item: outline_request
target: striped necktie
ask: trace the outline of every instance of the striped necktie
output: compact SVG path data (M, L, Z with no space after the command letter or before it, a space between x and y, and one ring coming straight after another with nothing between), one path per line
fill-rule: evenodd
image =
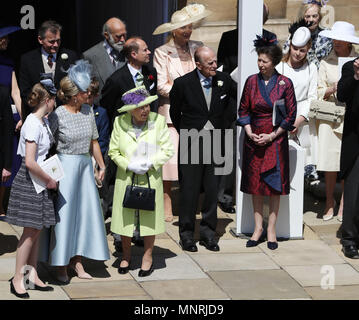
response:
M143 85L143 81L144 79L143 75L139 72L137 72L135 76L136 78L136 87L141 86Z

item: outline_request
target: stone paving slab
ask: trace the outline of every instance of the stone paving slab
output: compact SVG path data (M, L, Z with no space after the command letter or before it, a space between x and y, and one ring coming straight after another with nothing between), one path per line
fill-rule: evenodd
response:
M318 240L293 240L291 241L282 241L277 244L279 244L278 249L273 251L267 248L267 244L265 243L260 244L260 248L280 266L291 266L314 265L340 264L345 262L338 254L322 241Z
M139 296L135 296L113 297L106 297L92 298L74 299L72 300L153 300L152 298L147 295L143 295Z
M329 289L329 288L325 290L320 287L309 287L305 288L305 291L311 296L313 300L359 300L359 286L357 285L352 285L342 286L336 285L333 289Z
M334 225L340 225L340 223L337 219L335 215L334 218L328 221L324 221L321 217L317 212L310 211L306 211L303 216L303 220L305 224L311 227L314 226Z
M0 222L0 234L9 235L17 235L17 234L13 228L12 227L12 226L5 222L1 221Z
M343 259L355 269L358 271L359 271L359 259L353 259L345 257L343 252L342 251L342 245L334 245L330 247Z
M54 286L54 291L50 292L44 292L32 290L29 290L28 292L30 296L30 300L70 300L70 299L64 291L59 287ZM18 298L14 295L10 293L10 285L8 281L0 281L0 294L1 300L20 300L24 301L26 299L20 299Z
M6 281L13 277L14 272L15 270L16 258L15 256L13 257L1 257L0 260L0 281Z
M218 271L241 270L258 270L279 269L279 266L272 261L266 254L262 253L249 253L231 254L227 254L221 253L220 257L212 254L208 254L194 255L192 257L201 267L205 272L212 271Z
M177 256L169 258L162 256L155 256L153 261L154 265L154 272L150 276L146 277L138 277L138 273L140 269L141 265L142 257L137 256L132 258L131 265L133 266L133 270L130 270L130 274L134 277L135 281L142 282L157 280L166 280L189 279L196 279L209 278L201 269L187 254L182 254Z
M124 297L135 297L147 295L146 294L143 289L133 280L126 280L124 281L98 282L75 283L62 287L63 289L71 299L90 298Z
M322 283L326 284L326 280L328 275L328 268L333 268L334 280L336 285L355 285L359 284L359 274L353 267L348 264L335 264L331 265L320 265L298 266L283 266L284 270L303 287L320 287Z
M175 300L197 300L220 299L229 299L229 296L217 285L210 279L195 279L191 280L178 280L160 281L156 281L142 282L141 285L144 289L153 299L160 300L168 300L166 299Z
M297 282L290 277L284 270L259 270L257 271L229 271L209 272L209 275L216 283L220 287L229 295L231 299L247 300L262 299L308 299L310 297Z
M319 236L319 238L329 245L338 245L340 244L341 234L341 224L327 224L329 225L317 226L313 226L311 227L315 233Z
M187 252L186 250L186 254L188 254L192 256L200 254L211 254L216 255L226 253L259 253L263 252L258 248L260 247L255 247L247 248L246 245L247 240L238 238L233 239L224 239L220 238L218 244L220 248L220 252L215 252L208 250L197 242L196 244L198 248L198 252ZM181 250L183 253L182 249Z

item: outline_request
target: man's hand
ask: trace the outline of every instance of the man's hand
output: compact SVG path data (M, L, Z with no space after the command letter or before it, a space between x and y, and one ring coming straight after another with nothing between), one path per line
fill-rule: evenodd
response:
M7 181L11 176L11 172L4 168L3 167L2 174L2 181L3 183Z

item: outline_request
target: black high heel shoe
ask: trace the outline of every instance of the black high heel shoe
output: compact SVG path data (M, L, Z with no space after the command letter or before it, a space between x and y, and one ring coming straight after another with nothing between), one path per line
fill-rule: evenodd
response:
M127 267L123 267L119 266L118 269L118 273L121 274L125 274L129 272L130 266L130 262Z
M247 247L254 247L256 246L265 240L265 231L263 230L261 234L261 235L258 240L251 240L251 239L247 241L246 246Z
M268 249L273 250L277 249L278 247L278 243L276 242L272 242L268 241L267 244Z
M10 292L15 295L15 296L19 298L26 299L30 298L29 294L27 292L25 293L21 293L21 294L16 291L12 281L14 279L12 278L9 280L10 284Z
M148 270L142 270L141 268L138 274L139 277L146 277L150 275L154 270L153 268L153 264L152 262L150 269Z

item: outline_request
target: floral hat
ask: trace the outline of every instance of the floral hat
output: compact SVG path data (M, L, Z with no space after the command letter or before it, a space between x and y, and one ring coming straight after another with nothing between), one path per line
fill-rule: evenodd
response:
M151 96L149 92L146 90L145 86L139 86L124 93L122 96L121 100L122 100L124 104L118 111L122 113L122 112L131 111L135 109L149 104L158 99L158 95Z
M212 13L211 11L206 9L204 5L200 4L190 4L180 10L178 10L172 14L170 23L164 23L157 27L153 33L153 35L157 35L171 31L200 20L206 17Z

